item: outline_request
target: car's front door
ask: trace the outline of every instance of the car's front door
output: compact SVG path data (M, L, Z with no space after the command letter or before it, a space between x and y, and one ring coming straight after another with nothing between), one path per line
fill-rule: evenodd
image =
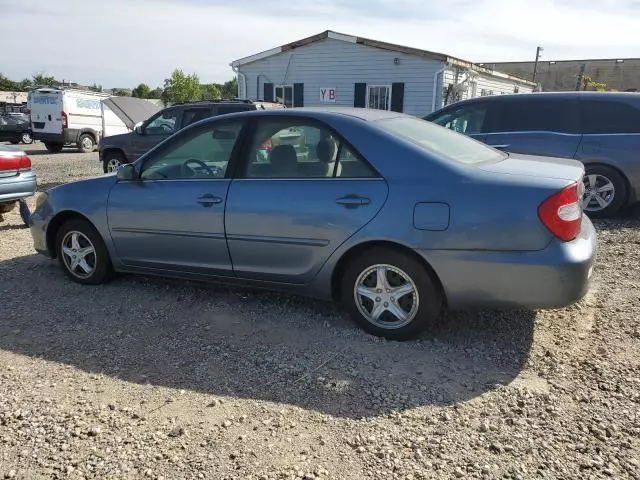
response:
M228 245L236 277L299 284L310 282L333 251L372 219L382 207L388 192L386 181L378 175L370 165L325 125L304 117L269 117L256 120L239 158L239 169L229 189L225 220Z
M486 131L485 126L489 120L489 105L485 102L474 102L457 106L455 105L445 109L438 113L429 116L430 121L437 124L481 141L485 141L486 135Z
M131 147L132 161L135 160L177 131L180 119L180 111L176 109L165 109L152 117L144 123L140 133L134 133L132 136Z
M224 224L225 206L230 180L226 178L227 168L242 123L236 120L200 126L186 130L146 158L141 166L139 180L117 182L110 193L107 210L110 231L118 256L125 265L133 267L177 271L199 274L232 275L231 263L225 239Z
M578 105L577 99L558 97L545 97L525 96L519 97L517 95L494 102L497 109L487 129L486 143L491 146L509 152L532 155L573 158L577 150L581 140Z

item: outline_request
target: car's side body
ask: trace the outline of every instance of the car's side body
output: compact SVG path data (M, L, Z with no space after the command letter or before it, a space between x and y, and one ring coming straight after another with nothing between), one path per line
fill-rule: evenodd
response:
M14 115L4 115L0 114L0 141L8 141L14 143L22 141L24 134L31 134L31 129L28 119L26 122L22 116Z
M115 270L196 279L220 279L285 290L326 299L335 298L336 284L350 258L375 245L405 251L433 273L450 307L523 307L562 306L583 297L596 252L593 225L584 217L581 234L572 242L561 242L538 220L538 206L552 193L580 180L584 168L577 162L527 158L509 159L472 165L453 162L434 154L427 156L422 148L380 127L375 121L402 115L385 112L304 108L278 111L232 114L200 121L159 144L132 164L138 175L146 162L171 149L183 137L217 125L242 124L225 177L208 180L119 180L112 174L55 188L33 214L32 234L36 251L55 257L54 241L56 228L66 219L78 215L89 220L104 239ZM374 170L369 176L345 178L244 178L239 162L258 124L265 119L295 119L321 124L345 141Z
M580 92L538 93L505 95L475 98L458 102L426 116L425 119L449 127L493 146L509 152L566 158L578 160L585 165L587 172L603 166L613 169L623 177L626 183L624 205L640 201L640 160L637 153L640 149L640 95L632 93Z

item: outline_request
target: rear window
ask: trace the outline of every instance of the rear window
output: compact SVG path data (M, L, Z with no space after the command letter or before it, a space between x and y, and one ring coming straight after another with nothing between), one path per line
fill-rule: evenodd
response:
M467 136L418 118L408 117L397 117L395 118L378 120L374 122L385 131L409 141L419 146L429 153L440 156L452 161L467 164L472 164L502 160L507 157L507 155Z

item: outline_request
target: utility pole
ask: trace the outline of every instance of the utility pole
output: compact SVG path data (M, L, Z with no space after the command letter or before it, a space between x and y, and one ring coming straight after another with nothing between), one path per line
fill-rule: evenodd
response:
M536 51L536 55L532 80L535 84L537 74L538 64L540 53L544 50L542 46L538 46Z

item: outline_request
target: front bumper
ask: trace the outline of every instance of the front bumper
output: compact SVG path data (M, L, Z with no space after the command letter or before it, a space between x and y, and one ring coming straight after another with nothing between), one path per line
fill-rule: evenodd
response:
M583 226L579 237L571 242L562 242L555 239L543 250L527 252L455 251L419 251L431 265L443 284L449 308L514 308L518 309L563 308L580 300L587 294L597 254L596 231L588 217L583 216Z
M32 170L28 170L9 177L0 177L0 203L7 203L31 196L35 193L37 186L36 173Z

